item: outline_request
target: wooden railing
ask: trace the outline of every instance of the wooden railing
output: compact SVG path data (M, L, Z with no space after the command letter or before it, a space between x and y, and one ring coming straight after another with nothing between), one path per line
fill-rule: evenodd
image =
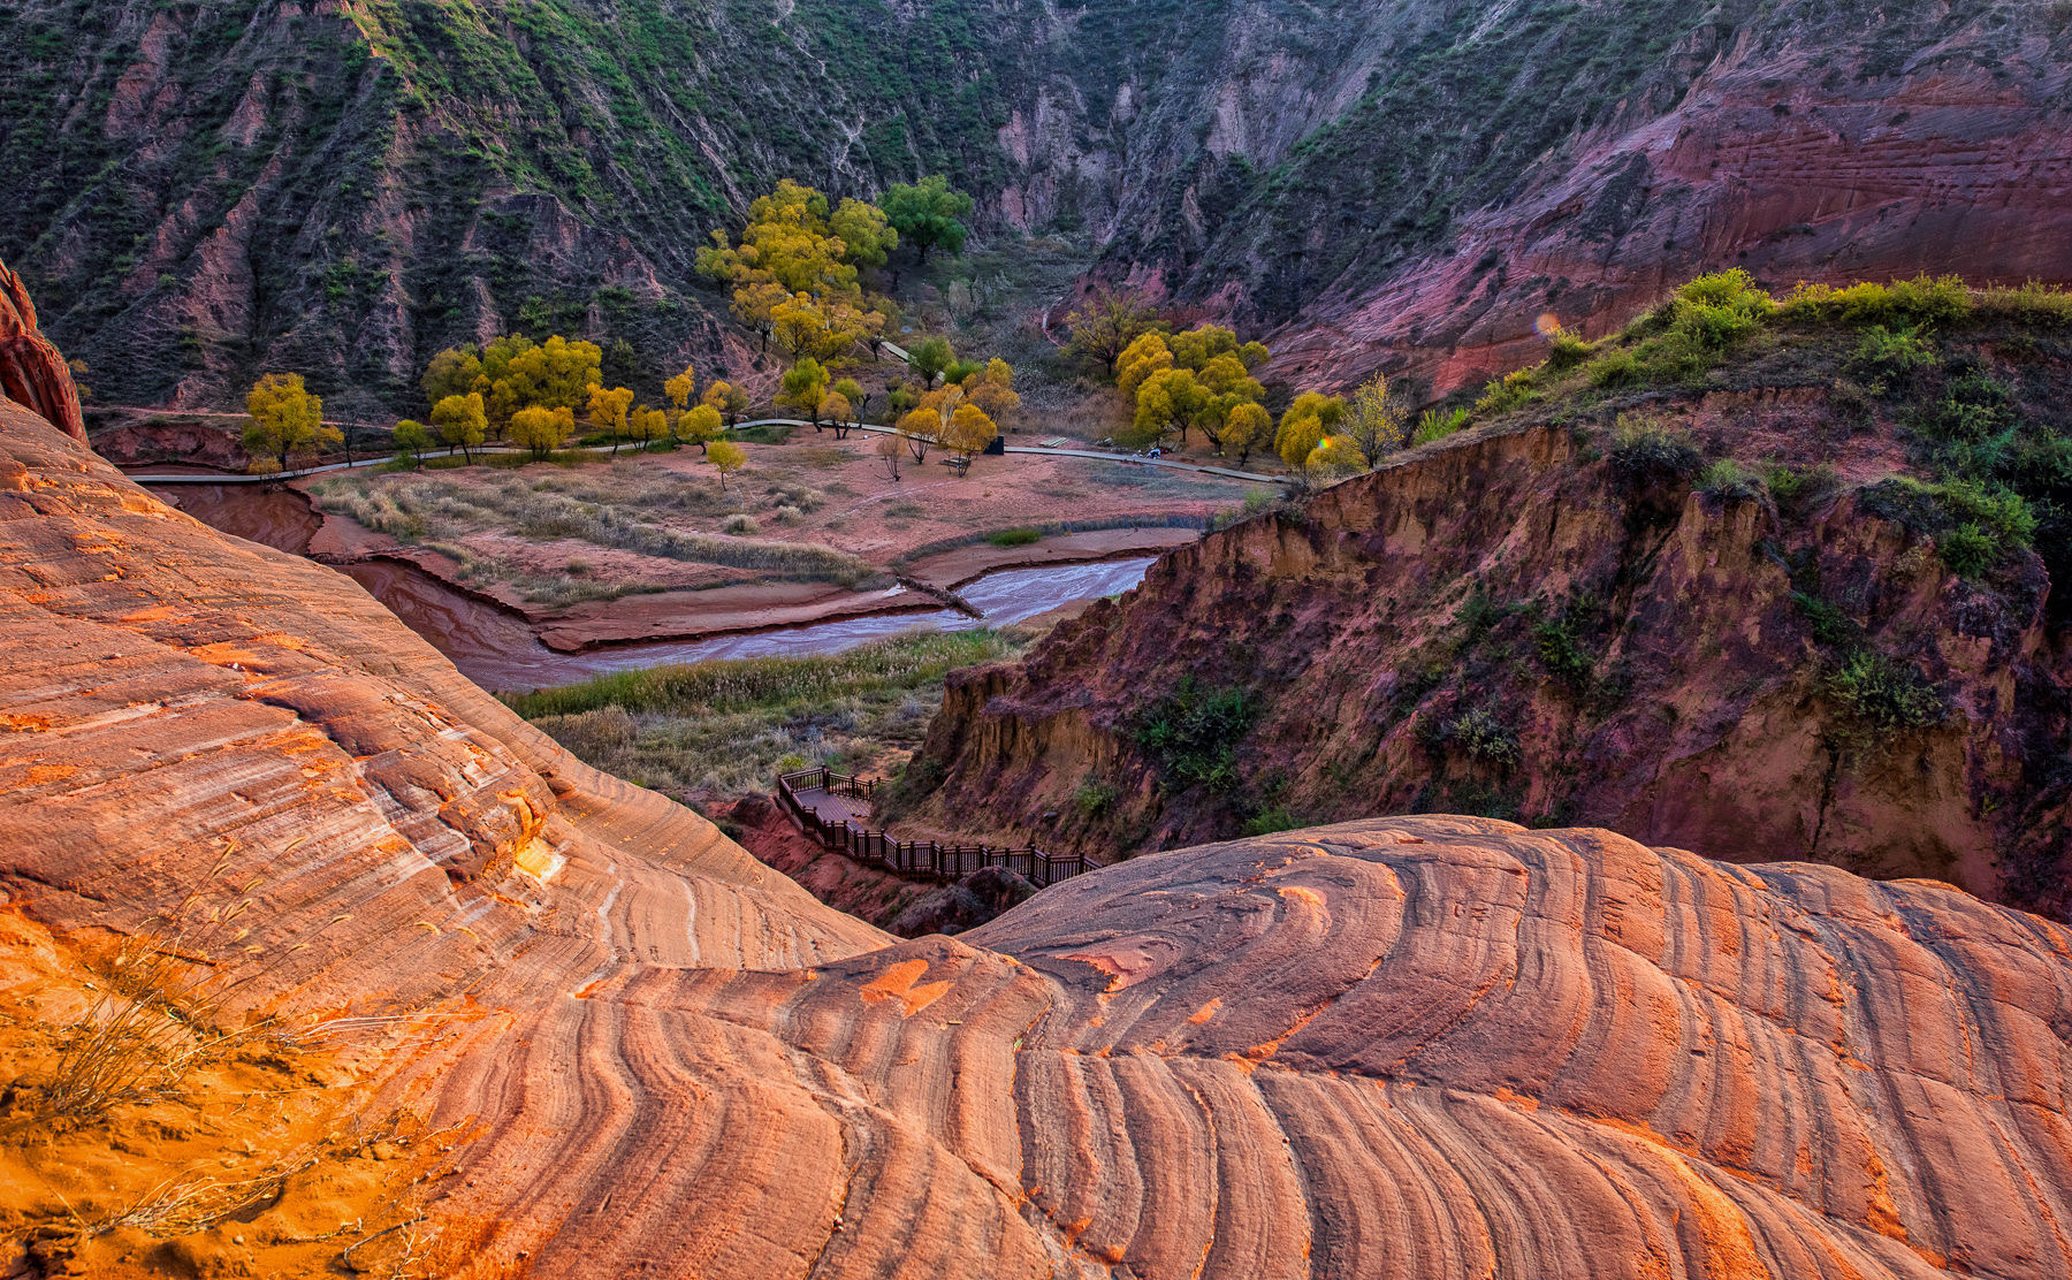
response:
M845 818L822 818L815 807L802 800L800 793L817 791L864 801L872 800L878 782L835 773L823 767L786 774L778 779L778 800L804 832L827 849L903 875L953 881L990 866L1005 867L1041 888L1081 874L1094 866L1082 854L1054 855L1033 847L1001 848L985 845L944 845L934 841L900 841L884 831L867 829Z

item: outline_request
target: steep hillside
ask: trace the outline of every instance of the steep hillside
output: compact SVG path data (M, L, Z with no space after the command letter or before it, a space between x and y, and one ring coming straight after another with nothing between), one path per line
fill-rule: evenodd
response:
M1954 286L1868 291L1789 306L1717 350L1697 335L1754 300L1727 281L1704 282L1601 349L1567 346L1564 366L1515 377L1471 429L1161 560L1138 591L1063 626L1019 662L956 676L905 793L931 811L992 814L998 826L1047 830L1061 846L1119 855L1277 826L1381 812L1475 811L1542 825L1600 824L1716 857L1821 860L1874 876L1933 876L2034 910L2071 911L2072 637L2067 631L2072 509L2072 356L2064 295L2007 295L1970 301Z
M853 195L934 170L978 193L989 226L1060 231L1106 247L1102 269L1276 332L1282 376L1339 384L1384 361L1444 390L1534 358L1537 312L1595 331L1674 279L1737 260L1775 281L1950 268L1984 279L2069 276L2064 128L2072 38L2062 9L2030 0L1963 0L1949 5L1471 0L974 3L522 0L100 5L24 0L0 10L0 165L25 193L0 242L43 297L65 301L45 322L116 403L224 401L260 368L303 369L340 409L411 408L410 375L436 348L503 329L578 328L657 368L686 356L741 363L717 298L690 279L690 256L707 231L779 175Z

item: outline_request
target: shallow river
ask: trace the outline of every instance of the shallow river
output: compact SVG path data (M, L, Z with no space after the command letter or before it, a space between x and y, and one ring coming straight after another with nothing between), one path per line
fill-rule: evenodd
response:
M958 590L960 595L986 615L983 622L951 609L879 615L700 639L611 646L574 654L556 653L539 642L525 621L456 591L412 565L377 560L342 568L411 628L447 655L464 674L488 689L515 690L562 684L607 672L706 659L831 653L911 630L957 630L1010 625L1067 604L1126 591L1139 583L1155 556L1105 562L996 571ZM254 487L180 485L155 491L219 530L301 555L320 522L299 493Z

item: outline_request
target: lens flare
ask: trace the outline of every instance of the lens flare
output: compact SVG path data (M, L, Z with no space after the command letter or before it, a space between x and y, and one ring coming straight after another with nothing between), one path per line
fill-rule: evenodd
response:
M1561 330L1562 326L1557 316L1549 312L1540 314L1536 319L1535 326L1539 335L1545 338L1550 338Z

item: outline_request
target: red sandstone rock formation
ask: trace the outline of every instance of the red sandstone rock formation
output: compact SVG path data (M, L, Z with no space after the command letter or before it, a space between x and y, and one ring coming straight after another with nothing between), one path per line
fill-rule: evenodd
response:
M0 398L25 406L81 441L86 440L79 396L64 356L38 330L35 308L20 277L0 262Z
M899 943L823 907L673 803L585 768L512 716L332 570L223 537L163 506L31 414L0 405L0 886L44 921L121 930L197 889L250 895L249 934L225 954L251 1004L427 1014L388 1043L388 1095L476 1133L436 1210L490 1227L482 1262L520 1258L552 1277L1777 1277L2072 1276L2072 931L1932 884L1874 884L1819 866L1737 868L1591 831L1537 832L1478 818L1387 819L1145 858L1061 885L967 937Z

